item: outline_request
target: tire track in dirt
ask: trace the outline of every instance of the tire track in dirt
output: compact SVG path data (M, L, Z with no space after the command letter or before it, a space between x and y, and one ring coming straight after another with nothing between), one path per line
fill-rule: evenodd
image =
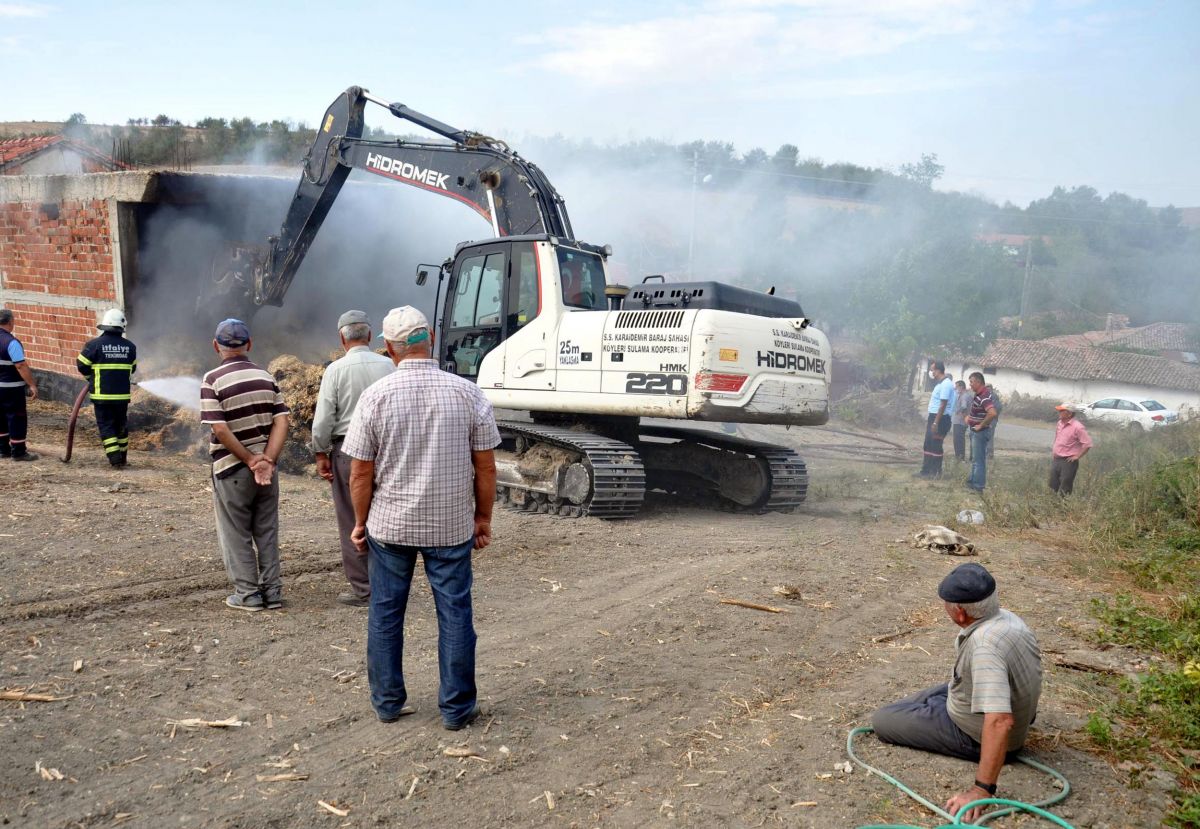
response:
M134 583L98 587L76 595L22 600L0 607L0 622L13 622L39 619L79 617L96 611L112 609L141 602L176 599L183 595L206 590L214 590L228 585L228 575L224 569L213 569L154 579ZM288 561L286 570L288 577L341 570L341 563L327 556Z

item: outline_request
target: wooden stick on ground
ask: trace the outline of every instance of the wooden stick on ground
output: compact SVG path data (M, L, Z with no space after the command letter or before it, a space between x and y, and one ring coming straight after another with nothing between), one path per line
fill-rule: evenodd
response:
M69 696L55 696L48 694L30 692L14 690L2 690L0 693L0 700L27 702L51 702L64 700L72 698Z
M784 609L765 605L748 602L736 599L723 598L719 600L720 604L732 605L772 613L783 613L788 612Z
M345 817L349 815L349 811L332 805L323 800L318 800L318 806L335 815L341 817Z
M872 638L872 643L883 643L906 635L915 631L917 629L909 626L908 628L900 629L891 633L878 636Z

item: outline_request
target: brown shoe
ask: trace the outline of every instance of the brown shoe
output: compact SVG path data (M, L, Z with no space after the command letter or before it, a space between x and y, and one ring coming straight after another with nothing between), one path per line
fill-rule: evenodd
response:
M336 601L342 604L353 607L369 607L369 596L360 596L352 592L347 591L338 594Z

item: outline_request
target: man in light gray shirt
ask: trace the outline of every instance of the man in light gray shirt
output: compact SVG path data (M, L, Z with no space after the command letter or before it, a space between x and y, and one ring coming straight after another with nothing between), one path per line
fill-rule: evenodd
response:
M312 428L312 448L315 454L318 473L331 483L339 534L344 571L351 589L338 595L337 601L357 607L368 607L370 591L366 560L358 554L350 538L355 522L349 487L351 459L340 450L360 396L369 386L390 374L394 368L392 360L369 349L372 333L369 319L363 311L351 310L342 314L338 321L339 338L346 355L330 364L323 375Z
M999 607L994 577L978 563L962 564L944 578L937 589L950 619L961 629L956 639L956 658L950 683L932 687L876 711L871 720L876 733L883 741L979 762L973 786L948 800L944 809L952 814L974 800L995 796L997 779L1007 756L1022 748L1036 714L1042 683L1040 651L1033 633L1018 616ZM964 817L972 823L979 811L978 806Z

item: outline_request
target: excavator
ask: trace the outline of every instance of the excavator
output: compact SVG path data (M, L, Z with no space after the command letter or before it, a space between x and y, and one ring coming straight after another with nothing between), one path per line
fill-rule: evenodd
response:
M388 102L359 87L350 87L332 103L322 119L279 234L261 246L241 246L214 275L207 293L245 314L264 304L279 305L349 173L354 169L459 201L479 214L490 226L491 237L462 243L441 265L419 266L416 281L421 286L436 273L434 352L442 368L477 383L497 410L503 444L497 454L499 501L515 509L572 517L628 518L638 513L647 490L660 490L742 512L792 511L805 500L809 481L805 463L792 449L671 421L732 424L820 425L828 420L831 353L827 337L811 325L796 301L715 282L669 282L651 275L632 288L610 282L607 267L612 248L577 240L562 198L541 170L500 140L450 126L399 103ZM439 137L431 140L371 140L362 138L368 102Z

